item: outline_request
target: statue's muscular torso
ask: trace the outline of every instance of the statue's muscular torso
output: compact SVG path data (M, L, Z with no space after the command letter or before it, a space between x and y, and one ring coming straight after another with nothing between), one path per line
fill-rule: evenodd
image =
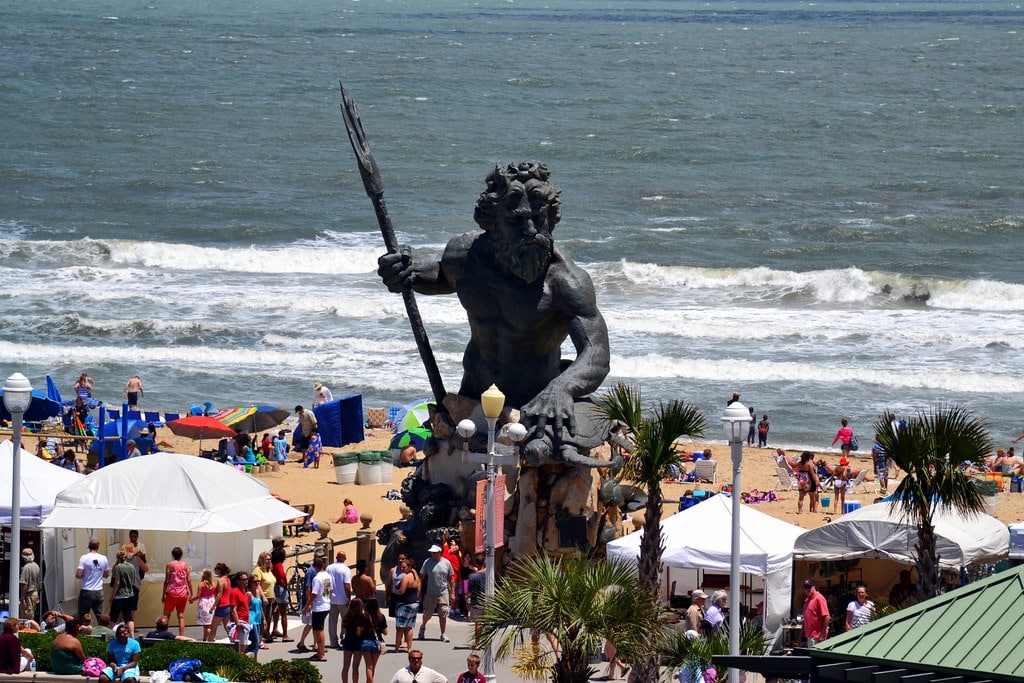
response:
M582 286L591 293L584 300L593 301L593 287L587 275L555 248L551 262L544 276L531 284L505 273L495 261L484 236L479 233L467 233L451 239L441 260L441 276L456 292L468 315L472 336L464 354L464 375L459 394L476 398L493 383L501 387L510 406L521 407L543 390L561 371L561 345L569 334L571 321L585 311L579 310L579 297L568 294Z

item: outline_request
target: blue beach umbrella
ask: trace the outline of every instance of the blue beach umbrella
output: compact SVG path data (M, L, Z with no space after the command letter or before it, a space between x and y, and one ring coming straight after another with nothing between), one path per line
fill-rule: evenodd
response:
M56 402L59 404L64 404L59 390L49 374L46 376L47 388L47 398Z
M32 390L32 400L24 414L23 419L27 422L39 422L49 418L58 416L61 412L61 404L49 398L39 390ZM10 421L13 417L0 399L0 419L4 419ZM0 398L4 393L0 391Z

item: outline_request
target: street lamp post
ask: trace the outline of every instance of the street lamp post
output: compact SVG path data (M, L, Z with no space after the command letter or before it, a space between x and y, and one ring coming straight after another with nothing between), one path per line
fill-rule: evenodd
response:
M515 455L500 455L495 452L495 443L497 428L497 422L503 409L505 396L493 383L481 396L481 406L486 420L488 441L486 453L463 453L466 462L486 465L487 477L485 491L485 522L484 535L486 559L485 572L485 598L489 600L493 596L495 588L495 547L499 544L496 538L496 502L495 489L496 467L500 465L515 465L519 458ZM503 433L512 441L517 443L526 437L526 427L519 423L509 423L503 429ZM484 652L483 663L483 676L491 683L495 680L492 646L488 645ZM468 441L476 432L476 425L471 419L464 419L455 428L460 437Z
M7 380L3 388L3 400L5 406L12 416L12 470L11 515L11 537L9 547L9 612L12 617L20 617L20 536L21 530L20 497L21 488L20 469L21 433L23 426L23 417L32 400L32 388L28 379L20 373L14 373Z
M729 654L734 657L739 655L739 637L741 616L740 601L740 552L741 470L743 451L743 445L751 418L748 408L738 401L734 401L726 407L722 419L725 436L730 445L733 469L732 490L731 555L729 601L730 607L729 630ZM729 669L729 683L739 683L739 671L735 666Z

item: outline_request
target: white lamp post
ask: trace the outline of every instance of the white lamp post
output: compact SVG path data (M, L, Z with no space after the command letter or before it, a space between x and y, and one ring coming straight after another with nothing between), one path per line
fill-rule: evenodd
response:
M20 539L21 527L20 504L20 491L21 487L20 474L21 433L23 426L23 417L32 400L32 388L28 379L20 373L14 373L7 380L3 388L3 400L5 406L12 416L12 458L11 533L9 561L9 612L12 617L20 617Z
M741 616L740 601L740 550L741 470L744 440L748 432L748 428L751 418L748 408L737 400L726 407L722 419L725 436L730 445L733 468L732 491L732 515L730 580L729 601L730 607L729 630L729 654L734 657L739 655L739 637ZM739 670L733 666L729 671L729 683L739 683Z
M515 465L518 459L516 455L498 455L495 450L496 425L504 406L505 395L493 384L481 396L481 405L487 424L487 453L464 453L464 461L486 465L487 479L485 491L485 500L486 512L484 533L486 558L485 573L485 595L488 600L493 596L495 588L496 504L494 487L497 465ZM525 438L527 431L524 425L517 423L509 423L503 429L506 436L516 443ZM484 653L483 664L483 675L490 683L495 680L492 649L489 644ZM471 419L464 419L455 428L460 437L468 441L476 432L476 425Z

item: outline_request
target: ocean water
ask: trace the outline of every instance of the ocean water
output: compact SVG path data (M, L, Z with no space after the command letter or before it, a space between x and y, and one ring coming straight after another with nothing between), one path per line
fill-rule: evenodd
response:
M547 162L562 193L564 217L555 238L592 275L611 338L611 383L639 383L648 401L682 398L705 408L715 438L724 401L734 391L772 421L771 443L826 448L844 415L864 439L881 410L905 414L941 403L962 403L988 418L1001 445L1024 430L1019 408L1024 394L1024 282L1020 262L1023 229L1024 9L1018 1L867 2L500 0L125 2L57 1L3 4L0 14L0 374L22 371L41 387L48 372L67 393L81 370L97 378L98 397L117 404L126 378L139 372L148 390L142 406L175 411L204 400L225 407L257 401L287 406L309 402L313 380L324 381L336 394L361 393L367 407L398 404L430 394L399 296L388 293L374 274L382 242L339 116L339 80L358 103L401 242L437 249L452 235L474 228L471 211L491 166L526 159ZM446 386L457 388L467 320L454 297L418 297Z

